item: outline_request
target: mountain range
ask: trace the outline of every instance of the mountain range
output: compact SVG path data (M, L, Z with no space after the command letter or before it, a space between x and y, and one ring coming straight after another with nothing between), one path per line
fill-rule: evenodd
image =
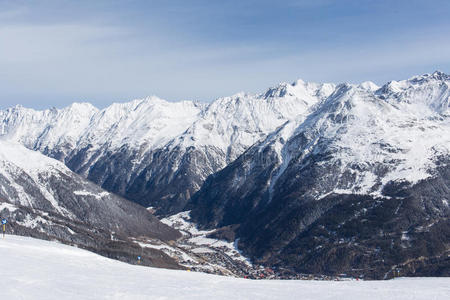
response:
M37 111L19 106L0 111L0 134L7 143L19 143L28 148L60 161L77 174L70 177L80 181L86 179L123 198L112 203L110 209L117 213L113 203L129 203L124 198L153 209L157 215L165 216L188 210L200 228L217 230L229 239L236 240L239 248L255 262L293 272L331 274L343 273L370 278L390 278L398 271L405 275L449 275L450 226L449 221L450 163L450 76L439 71L400 81L392 81L380 87L370 82L359 84L320 84L297 81L291 84L284 83L256 95L241 93L206 103L187 101L172 103L153 97L110 106L100 110L87 103L76 103L66 108ZM61 215L73 211L74 207L55 205L54 198L49 197L41 206ZM7 194L19 205L27 204L19 201L20 188ZM94 195L105 192L92 185ZM40 176L43 184L48 184L49 178Z

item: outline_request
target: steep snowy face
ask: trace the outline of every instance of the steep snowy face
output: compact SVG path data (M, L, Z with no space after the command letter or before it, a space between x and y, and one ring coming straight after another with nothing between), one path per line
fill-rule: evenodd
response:
M335 89L335 84L326 84L306 83L300 80L291 84L283 83L276 87L272 88L261 94L253 95L242 93L229 97L221 98L215 101L206 109L198 120L184 134L179 137L177 142L184 148L191 146L200 148L211 147L218 149L225 154L223 166L232 161L249 147L266 136L289 120L301 118L314 110L316 106L330 95Z
M330 99L333 103L333 111L325 113L329 116L323 122L319 122L324 138L333 140L330 145L336 152L335 157L343 167L342 171L358 164L355 179L355 184L349 191L362 193L379 192L390 181L405 180L413 184L433 175L433 170L440 157L448 157L450 153L450 138L449 91L450 79L447 75L440 73L426 75L395 83L391 82L383 87L374 94L365 92L356 87L348 88L339 95L336 100ZM337 122L333 119L334 115L338 117Z
M40 213L47 216L49 213L66 222L84 223L95 228L129 234L136 236L141 234L165 238L164 233L168 234L167 238L178 234L163 224L141 207L106 191L69 170L63 163L45 156L37 152L28 149L17 143L0 140L0 202L8 202L7 209L10 213L18 211L22 214L25 212L30 213L22 225L31 229L38 228L41 232L50 233L44 229L48 222L31 221L32 215ZM10 221L21 220L22 217L14 218Z
M19 144L4 141L0 139L0 166L1 186L0 195L4 198L10 199L13 203L33 208L36 207L60 213L65 216L72 216L69 212L58 204L57 196L49 188L49 184L48 180L53 176L70 176L70 172L64 164L47 157L37 152L31 151Z
M160 147L187 129L197 117L202 109L202 105L187 101L175 103L171 103L155 97L151 97L140 100L135 100L128 103L114 104L102 110L98 109L87 103L76 103L64 109L54 109L42 111L36 111L24 108L20 106L0 112L0 120L2 124L1 133L8 138L22 143L29 148L41 151L47 154L54 153L63 150L62 155L53 155L60 159L64 159L71 151L85 147L89 145L95 148L104 147L111 149L116 149L124 145L129 145L135 148L145 145L152 148Z
M139 246L130 242L129 237L145 237L162 240L175 240L180 236L179 232L162 223L144 208L108 192L96 185L69 170L63 163L26 148L22 144L0 140L0 216L8 220L8 233L30 236L46 239L56 240L90 250L109 257L134 263L137 253L146 258L146 265L173 268L178 268L177 263L159 250L147 251L141 250Z
M0 112L0 134L8 139L20 142L30 149L37 149L41 151L46 151L46 149L54 149L69 150L75 148L80 138L90 123L91 118L98 112L98 109L87 103L75 103L70 106L63 109L52 109L41 111L37 111L18 106Z
M316 112L303 121L288 124L259 147L264 150L264 145L270 145L280 161L280 166L270 183L271 188L290 163L303 163L308 156L329 152L328 164L339 166L339 173L343 177L349 176L353 179L344 184L342 180L336 180L328 192L371 194L379 195L386 184L391 181L407 181L414 184L433 175L433 170L440 157L449 157L450 150L449 87L450 81L448 76L440 73L433 73L397 83L390 83L375 91L364 86L341 85L321 106ZM316 197L322 197L326 189L321 188L316 191ZM290 141L285 145L281 144L286 140Z
M431 115L435 113L446 115L449 115L450 80L450 76L438 71L432 73L414 77L408 80L390 82L382 87L376 94L393 105L395 105L400 108L404 108L408 111L414 114L426 114Z
M110 149L117 149L124 145L128 145L133 148L137 148L142 145L146 145L150 148L157 148L163 146L175 137L181 134L196 120L202 109L203 105L191 101L187 101L172 103L155 97L152 97L141 100L136 100L128 103L118 104L114 104L94 115L85 133L81 136L81 140L84 145L90 144L95 146L100 145L105 145Z

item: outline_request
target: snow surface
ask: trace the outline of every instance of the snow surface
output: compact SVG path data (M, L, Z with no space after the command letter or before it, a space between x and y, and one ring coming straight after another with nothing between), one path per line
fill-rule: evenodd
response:
M106 258L84 250L56 243L31 238L7 235L5 239L0 240L0 264L2 268L2 277L1 298L6 299L172 299L357 299L395 300L408 299L448 299L450 295L450 278L403 278L387 281L310 281L250 280L183 271L178 271L152 268L127 264Z
M6 178L18 193L18 198L13 200L17 201L22 205L33 207L32 202L32 198L20 185L16 183L17 178L22 174L26 174L35 184L38 189L59 213L67 214L67 212L59 206L58 202L46 186L46 178L53 176L60 176L61 173L68 175L72 173L63 163L45 156L38 152L32 151L17 143L0 139L0 174Z
M44 170L50 171L54 170L70 172L64 164L56 160L47 157L38 152L28 150L20 144L15 142L8 141L0 138L0 161L4 162L7 161L14 165L23 170L27 170L28 175L35 179Z
M279 157L279 167L271 179L269 190L271 194L276 183L292 160L298 161L310 154L322 151L320 143L327 144L326 150L330 150L333 156L329 164L341 165L340 175L349 170L356 177L352 185L336 187L332 191L317 190L317 200L331 193L360 194L371 194L379 197L384 186L391 181L406 181L413 184L432 176L438 158L450 156L450 76L438 72L396 82L391 82L380 88L368 82L358 85L344 84L337 86L334 92L314 111L301 117L286 123L258 146L261 152L269 145ZM299 145L295 140L295 136L304 136L309 141L304 145ZM379 165L387 168L385 174L376 174ZM246 181L236 178L236 184L241 184Z
M105 197L109 195L109 193L107 192L103 192L96 194L87 191L79 190L81 191L76 191L72 192L76 195L81 196L91 196L96 198L100 200L103 197Z
M56 146L66 144L83 147L90 143L96 146L107 145L114 149L124 144L129 144L133 146L138 146L143 144L160 145L165 143L173 137L185 131L201 111L202 105L189 101L185 101L173 103L154 97L150 97L125 103L115 103L101 111L88 103L75 103L63 109L51 109L39 111L18 106L0 112L0 119L2 123L2 134L10 139L19 141L28 147L43 150L47 148L52 149ZM39 140L39 144L35 145L36 140Z
M0 203L0 211L2 211L6 209L7 210L10 212L13 212L17 210L18 208L14 205L10 203L5 202L1 202L3 203Z
M180 231L185 237L185 242L196 247L189 249L195 253L212 253L215 251L222 251L231 258L242 262L249 266L252 265L250 260L244 256L242 254L237 247L237 243L229 242L222 240L206 237L216 230L198 230L196 223L191 222L190 211L185 211L162 219L161 222ZM203 246L209 246L207 247L201 247ZM190 266L185 264L183 265Z
M291 84L282 83L275 87L269 89L263 93L254 95L245 93L239 93L232 96L217 99L208 106L197 121L190 126L186 133L176 139L176 145L182 145L182 149L193 145L199 148L207 146L215 147L227 154L226 161L222 164L228 163L236 158L257 141L288 121L306 115L316 105L328 97L335 90L335 85L328 83L321 84L315 83L307 83L299 80Z
M12 212L17 209L14 204L21 205L32 208L36 208L37 202L46 200L51 204L55 211L66 217L74 217L73 213L65 208L56 189L52 187L50 178L54 177L58 178L79 176L74 173L65 165L61 162L46 156L39 152L28 149L16 142L10 141L0 137L0 175L4 180L2 185L0 182L0 195L7 199L11 204L4 203L0 204L0 210L7 209ZM111 194L99 188L91 190L84 190L83 188L89 189L89 184L81 184L81 189L73 191L74 195L79 196L80 199L86 196L90 196L100 200L105 200ZM41 194L30 192L29 188L36 188ZM37 220L35 221L26 223L25 225L36 224Z

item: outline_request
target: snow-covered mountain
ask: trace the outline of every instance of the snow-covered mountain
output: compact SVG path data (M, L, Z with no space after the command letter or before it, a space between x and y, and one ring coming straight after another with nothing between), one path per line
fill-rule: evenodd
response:
M293 268L297 271L337 274L350 273L378 278L389 276L392 269L399 266L408 274L414 274L424 261L434 259L443 265L450 250L448 245L450 230L448 221L450 194L450 76L438 72L398 82L391 82L378 89L370 88L365 85L342 84L313 112L302 119L290 121L272 133L263 141L255 144L226 168L210 177L191 201L193 219L209 228L238 225L239 246L257 262ZM447 266L443 274L450 274Z
M67 108L36 111L18 106L0 112L1 133L5 138L22 143L29 149L37 150L49 156L63 161L69 168L107 189L144 205L156 207L163 213L180 211L209 175L223 168L256 142L289 120L300 118L309 112L334 91L336 85L307 83L299 81L292 84L282 84L259 95L240 94L219 99L208 105L188 101L172 103L153 97L122 104L114 104L100 111L89 104L74 104Z
M134 249L127 241L129 237L145 237L163 240L174 240L180 236L178 232L162 223L142 207L108 192L69 170L63 163L45 156L38 152L32 151L17 143L0 140L0 209L1 217L9 220L8 232L12 232L49 239L55 239L68 243L72 243L108 256L125 259L132 256L139 249ZM177 267L176 263L168 257L158 258L162 253L155 251L154 266Z
M190 209L193 220L208 229L219 228L228 236L239 238L239 247L256 262L307 273L350 274L375 278L392 277L397 267L409 275L449 274L448 264L450 171L450 123L449 98L450 76L439 71L400 81L393 81L379 87L370 82L340 85L307 83L300 80L291 84L283 84L256 95L241 93L206 104L187 101L172 103L153 97L112 106L99 110L88 104L75 104L67 108L38 111L17 107L0 112L1 133L4 139L15 141L63 162L73 171L108 190L141 204L154 207L158 213L165 215Z

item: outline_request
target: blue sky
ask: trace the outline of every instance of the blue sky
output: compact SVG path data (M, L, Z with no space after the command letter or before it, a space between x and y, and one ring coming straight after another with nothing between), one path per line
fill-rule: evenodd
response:
M275 1L262 0L218 1L211 0L105 1L0 0L0 109L18 104L34 108L63 107L75 101L88 101L99 107L153 95L172 101L187 99L209 101L241 91L259 92L280 82L290 82L300 78L307 81L326 82L359 82L371 80L378 84L438 70L450 72L450 0L419 1L357 0L297 0Z

